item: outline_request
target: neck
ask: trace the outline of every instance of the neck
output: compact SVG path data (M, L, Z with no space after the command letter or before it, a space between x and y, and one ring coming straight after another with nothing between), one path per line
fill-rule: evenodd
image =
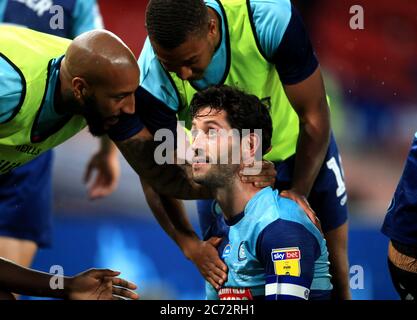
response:
M61 62L59 73L59 79L57 83L55 88L54 99L54 105L55 111L59 114L70 113L74 113L74 110L70 107L74 104L69 101L67 92L71 91L71 77L66 68L65 57Z
M252 183L242 183L240 177L236 174L233 180L226 183L224 186L216 188L213 193L214 193L216 201L218 202L226 218L226 219L230 219L244 211L245 208L250 199L259 191L259 188L255 188Z

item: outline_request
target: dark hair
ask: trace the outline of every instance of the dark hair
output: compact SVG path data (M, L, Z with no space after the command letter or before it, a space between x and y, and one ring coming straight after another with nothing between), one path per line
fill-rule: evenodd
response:
M172 49L176 48L185 42L190 35L199 35L208 30L209 15L208 10L203 0L150 0L146 10L146 26L150 39L166 49Z
M227 114L227 119L232 129L238 129L241 135L243 129L249 129L251 133L256 129L262 129L262 154L264 155L271 145L272 131L272 120L267 107L254 95L248 94L236 88L224 85L220 85L211 87L203 91L197 92L194 96L190 104L192 119L204 108L209 107L212 109L220 111L224 110Z

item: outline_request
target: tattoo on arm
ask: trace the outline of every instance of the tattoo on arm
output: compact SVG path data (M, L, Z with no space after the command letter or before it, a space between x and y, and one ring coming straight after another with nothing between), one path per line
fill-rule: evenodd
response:
M158 142L153 141L152 137L146 136L139 135L116 144L132 168L139 174L141 178L151 184L155 191L164 195L171 196L180 199L199 199L212 198L211 193L206 189L192 180L191 169L189 165L183 165L169 164L159 165L155 162L154 155L154 151L158 144Z

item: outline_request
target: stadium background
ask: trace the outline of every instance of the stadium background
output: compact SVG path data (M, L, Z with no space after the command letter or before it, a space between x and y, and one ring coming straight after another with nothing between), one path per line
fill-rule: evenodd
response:
M350 222L349 247L352 281L357 284L357 265L364 270L363 288L352 289L353 299L398 299L389 277L386 261L387 240L379 231L386 211L399 178L413 134L416 130L417 111L417 2L413 0L399 0L394 3L389 0L371 1L327 0L305 1L293 1L302 13L325 74L326 88L331 98L333 125L343 160L349 200ZM87 132L83 132L57 149L54 171L54 247L39 251L33 267L46 271L53 265L62 265L67 276L91 267L111 267L122 271L122 275L138 284L141 297L145 299L200 299L204 298L203 281L198 272L156 223L146 203L137 177L123 160L119 189L107 199L89 201L82 180L84 168L97 142ZM99 4L106 28L118 34L138 56L145 37L144 14L147 1L121 0L117 1L101 0ZM351 5L360 5L364 8L365 20L364 30L351 30L349 25ZM193 202L187 202L188 213L198 230L196 209Z

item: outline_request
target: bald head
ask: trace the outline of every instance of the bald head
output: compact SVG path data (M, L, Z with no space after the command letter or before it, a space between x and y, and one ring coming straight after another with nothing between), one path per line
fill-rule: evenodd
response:
M139 84L139 68L135 57L129 48L124 44L122 40L112 33L104 30L96 30L85 33L74 39L68 48L64 58L61 63L60 73L61 87L60 103L65 110L84 115L92 133L98 135L102 134L118 121L119 117L124 113L133 114L135 110L135 98L134 94Z
M138 69L137 63L134 55L122 40L114 34L105 30L96 30L84 33L74 39L68 48L65 57L65 66L67 70L72 77L81 77L90 82L105 82L110 80L115 70L132 68Z

